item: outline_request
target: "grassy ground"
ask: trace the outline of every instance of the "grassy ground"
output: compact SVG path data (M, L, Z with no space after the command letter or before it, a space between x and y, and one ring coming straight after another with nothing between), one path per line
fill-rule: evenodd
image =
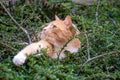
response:
M12 16L16 19L16 21L26 29L29 33L31 37L35 34L35 33L40 31L43 24L51 21L54 20L54 15L56 14L63 19L66 15L70 15L72 17L73 21L78 27L78 28L81 32L81 34L77 37L81 40L82 44L82 48L79 51L79 52L74 55L69 55L64 59L59 61L54 59L51 59L45 56L38 57L32 56L30 56L24 65L18 67L13 64L12 61L13 56L21 49L25 46L27 46L23 43L28 42L28 39L25 33L17 26L14 23L7 15L4 11L0 15L0 80L119 80L120 78L120 24L120 4L117 0L111 1L107 1L103 0L94 5L86 5L70 2L63 3L57 2L50 2L46 5L41 8L40 9L39 0L37 4L37 5L32 4L28 5L26 5L23 3L19 4L14 11L10 12ZM105 55L105 57L101 57L98 55ZM90 60L88 60L88 56L90 56Z

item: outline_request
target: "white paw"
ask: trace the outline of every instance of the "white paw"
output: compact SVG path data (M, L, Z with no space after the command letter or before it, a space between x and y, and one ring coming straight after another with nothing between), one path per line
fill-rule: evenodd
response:
M13 62L16 66L23 65L21 64L25 63L26 57L27 59L26 55L22 54L17 54L15 57L14 55Z

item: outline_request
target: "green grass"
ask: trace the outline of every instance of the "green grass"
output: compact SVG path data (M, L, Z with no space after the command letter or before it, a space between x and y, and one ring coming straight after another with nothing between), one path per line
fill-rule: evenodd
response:
M32 56L30 56L24 65L18 67L13 64L12 61L13 56L26 45L21 43L27 42L28 44L28 40L26 35L19 27L15 25L11 19L10 19L4 11L0 15L0 80L104 80L108 79L113 80L119 80L120 78L120 24L120 3L117 2L117 0L111 1L107 1L104 0L100 1L99 5L86 5L68 2L60 3L62 2L50 2L42 8L41 9L38 2L37 5L29 4L31 5L26 5L23 3L19 4L13 12L11 12L11 15L16 19L18 23L24 27L29 33L31 37L37 32L41 31L41 26L46 23L51 21L54 20L54 15L57 14L63 20L66 15L70 15L72 17L73 21L77 26L81 33L78 37L81 41L82 45L82 47L79 51L79 52L73 55L70 55L64 59L61 60L51 59L45 56L38 57ZM96 59L82 66L87 60L88 56L88 49L90 52L90 56L91 58L99 55L108 53L108 55L104 57ZM113 52L114 50L116 54L109 55L109 53ZM87 46L87 39L89 42L89 46ZM98 16L96 16L96 11L98 12ZM87 37L86 39L85 32L86 31ZM73 12L71 11L74 10Z

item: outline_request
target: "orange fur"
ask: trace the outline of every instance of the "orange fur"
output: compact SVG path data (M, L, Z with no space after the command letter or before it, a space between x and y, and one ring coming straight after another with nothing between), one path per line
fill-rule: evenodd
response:
M42 31L41 34L41 40L39 42L33 43L29 45L20 51L13 59L14 64L18 66L18 65L22 65L25 61L27 57L28 56L32 54L38 54L36 53L40 52L41 49L46 48L47 50L47 55L52 58L58 58L58 54L57 54L61 49L66 42L68 42L68 38L69 38L74 35L78 35L79 33L79 32L75 27L75 31L72 31L74 30L69 27L74 26L74 24L73 24L70 16L68 16L64 19L66 20L61 20L56 16L55 18L57 19L53 21L48 24L48 26L45 26ZM77 38L75 38L71 40L64 49L64 50L61 51L59 58L64 58L65 56L65 55L64 51L66 50L71 52L72 53L77 52L78 50L81 46L80 40Z

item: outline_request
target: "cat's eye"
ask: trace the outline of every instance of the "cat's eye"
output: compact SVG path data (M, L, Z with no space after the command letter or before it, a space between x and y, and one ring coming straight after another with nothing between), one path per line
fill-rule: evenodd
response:
M57 28L57 26L55 25L53 25L53 28Z

